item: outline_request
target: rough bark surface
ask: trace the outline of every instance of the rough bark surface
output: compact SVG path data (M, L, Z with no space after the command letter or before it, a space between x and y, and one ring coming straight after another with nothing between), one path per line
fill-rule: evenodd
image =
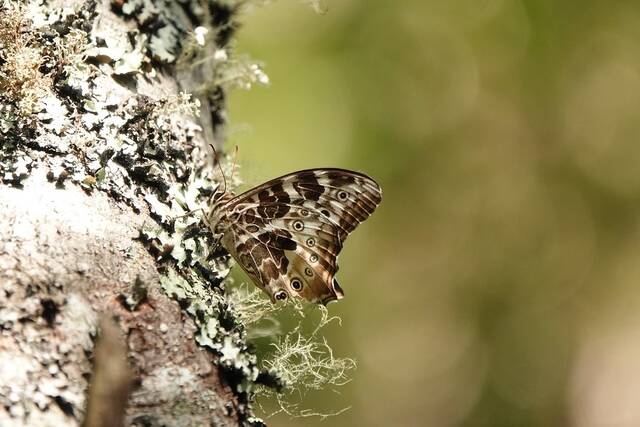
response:
M41 173L35 172L21 189L3 187L0 191L0 242L0 278L2 285L3 326L0 381L8 398L8 414L15 423L21 418L28 425L69 425L81 418L88 383L92 370L91 355L99 312L117 316L124 331L135 376L139 383L130 399L129 412L132 421L162 420L165 425L222 425L237 425L233 392L221 383L210 354L197 346L194 337L196 327L191 319L183 315L177 302L167 297L159 285L159 277L154 260L142 243L136 241L142 219L126 206L119 206L106 196L99 193L88 195L78 188L56 189ZM132 311L124 301L136 285L147 288L147 298ZM10 420L5 418L0 424L9 426Z
M82 425L94 376L94 345L100 332L99 319L106 315L119 325L133 379L126 414L111 413L114 418L124 417L124 425L167 426L234 425L261 424L251 416L248 388L258 375L254 357L246 348L243 329L225 304L220 282L228 272L227 257L209 252L210 236L197 217L174 220L179 214L202 207L215 185L207 143L220 146L224 113L224 89L210 80L212 71L221 72L229 62L224 49L232 30L234 9L227 1L140 1L100 2L63 1L35 2L28 7L5 1L0 19L0 87L0 347L0 426L53 426ZM201 44L193 36L196 25L209 30L209 36ZM194 94L199 101L177 96L183 90ZM216 56L216 61L199 61Z

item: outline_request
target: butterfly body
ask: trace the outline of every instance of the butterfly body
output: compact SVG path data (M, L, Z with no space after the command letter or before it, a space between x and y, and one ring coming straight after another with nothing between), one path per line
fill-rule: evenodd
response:
M337 257L348 234L370 215L381 201L381 190L375 181L367 176L356 172L340 169L310 169L289 174L269 181L244 193L234 197L227 193L215 194L208 220L214 234L254 282L270 296L273 302L291 297L299 297L306 300L326 304L343 296L343 292L334 276L338 269Z

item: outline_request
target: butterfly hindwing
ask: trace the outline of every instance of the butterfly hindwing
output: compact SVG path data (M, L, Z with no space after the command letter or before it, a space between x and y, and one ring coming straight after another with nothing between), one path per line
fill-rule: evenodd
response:
M335 227L331 224L322 224L320 220L328 220L315 212L306 213L308 228L299 232L288 231L294 228L292 224L301 217L295 216L278 218L254 228L255 220L246 220L242 215L232 225L234 232L229 234L237 239L234 244L224 245L233 248L231 252L251 278L273 298L279 290L285 289L287 295L298 295L310 301L326 302L340 297L342 293L332 278L337 270L336 258L341 246L335 234ZM244 215L252 216L252 209L247 209ZM311 220L315 216L317 220Z
M289 278L289 286L294 293L307 300L318 302L325 304L330 301L342 298L344 294L342 290L339 286L334 276L338 268L335 258L328 260L322 258L314 248L309 248L305 243L297 245L296 251L292 252L287 251L285 254L289 260L289 270L287 275Z

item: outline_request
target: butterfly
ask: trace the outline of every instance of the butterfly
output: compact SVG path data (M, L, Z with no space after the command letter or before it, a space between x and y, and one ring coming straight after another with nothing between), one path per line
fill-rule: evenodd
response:
M361 173L336 168L302 170L276 178L236 196L223 189L213 193L207 220L214 235L258 287L267 293L273 303L296 297L323 304L342 298L344 294L335 277L338 270L337 258L348 235L362 222L372 214L381 201L381 189L373 179Z

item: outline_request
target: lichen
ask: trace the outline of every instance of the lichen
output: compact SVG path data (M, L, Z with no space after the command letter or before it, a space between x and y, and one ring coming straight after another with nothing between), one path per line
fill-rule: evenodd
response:
M213 246L211 233L201 222L202 213L212 192L218 185L197 119L200 105L188 93L152 98L132 89L143 77L154 77L157 68L172 61L180 52L181 37L185 32L168 11L180 5L168 1L160 8L157 2L127 2L127 16L137 20L149 33L125 33L102 20L94 29L92 8L54 9L32 1L26 8L17 2L3 2L0 12L0 41L2 45L0 67L0 145L0 180L5 184L20 185L34 168L45 168L48 179L61 187L73 182L89 192L102 191L140 211L148 211L152 219L140 232L140 237L159 260L163 288L183 304L198 326L196 341L218 355L218 363L241 383L252 382L258 375L255 357L247 347L242 326L227 312L221 282L229 270L227 255L210 253ZM221 98L214 100L216 109L222 110ZM245 398L244 416L251 417ZM133 306L138 303L132 297L126 304ZM152 21L163 25L144 26Z
M318 341L315 337L298 333L285 335L274 345L274 352L272 356L264 359L264 369L278 379L287 393L276 393L273 388L266 388L264 392L267 396L274 393L281 411L291 416L301 417L316 416L323 418L340 414L349 408L343 408L331 413L322 413L315 410L304 408L303 397L308 391L317 390L324 390L328 387L333 386L339 387L349 382L349 371L355 369L356 363L354 359L334 357L332 349L326 340Z
M247 90L251 89L256 84L265 85L269 85L269 79L267 75L263 70L263 65L246 55L238 55L231 59L224 57L222 53L218 53L217 58L221 57L225 59L219 63L222 64L217 67L217 72L214 78L211 82L211 86L223 86L227 88L239 88ZM216 59L216 54L213 58Z
M147 28L149 37L140 39L136 50L141 63L143 55L161 64L170 64L174 62L182 49L182 39L188 31L181 20L175 18L181 10L181 2L165 0L156 1L146 0L132 0L125 2L113 2L114 6L119 9L125 18L135 20L140 28Z
M0 28L0 42L3 48L0 52L1 63L0 68L0 92L7 101L3 113L3 127L7 127L9 122L13 122L19 117L23 118L28 117L38 110L39 104L43 98L51 92L53 82L50 76L43 73L40 68L45 60L42 49L38 44L38 32L25 31L28 22L23 9L18 3L8 2L0 11L0 20L3 24ZM9 111L9 105L14 107Z
M227 294L230 308L247 329L247 339L259 348L263 354L259 361L260 373L256 381L259 385L255 392L264 400L274 400L279 408L276 412L283 412L292 417L303 417L316 416L322 418L337 415L349 408L343 408L327 413L305 408L304 397L311 391L324 390L328 387L340 387L349 381L349 375L356 366L355 360L347 357L337 357L323 335L324 328L331 323L340 323L340 317L330 315L324 306L308 305L299 301L291 301L288 305L274 304L258 289L242 284L231 289ZM286 323L295 325L291 328L284 329L282 319L287 319ZM268 338L268 343L260 342L263 338Z

